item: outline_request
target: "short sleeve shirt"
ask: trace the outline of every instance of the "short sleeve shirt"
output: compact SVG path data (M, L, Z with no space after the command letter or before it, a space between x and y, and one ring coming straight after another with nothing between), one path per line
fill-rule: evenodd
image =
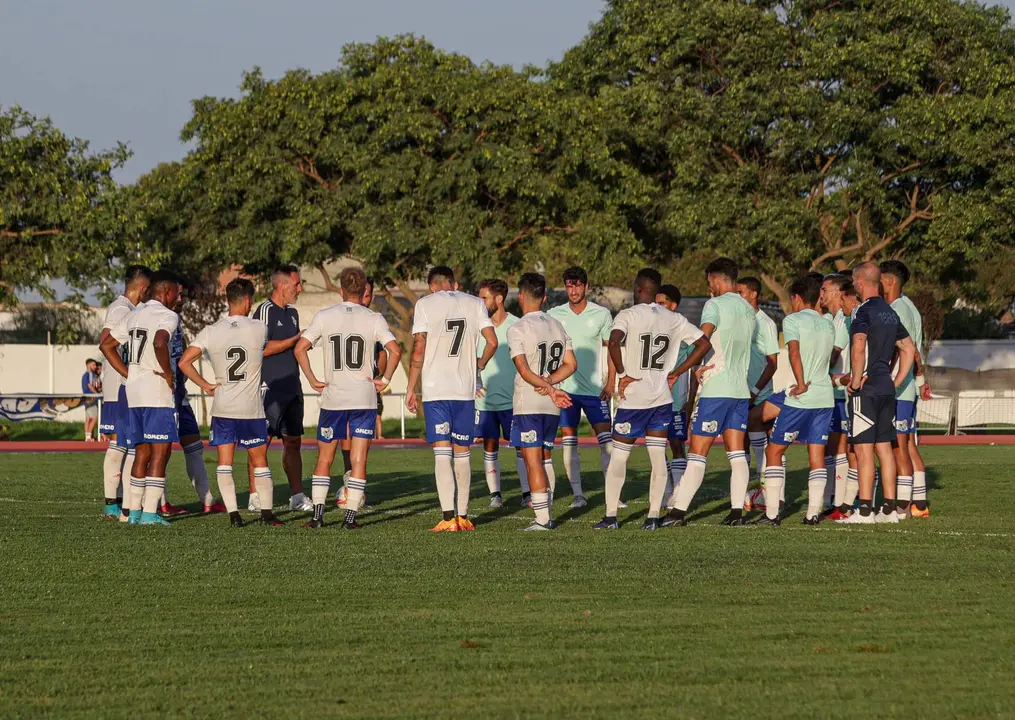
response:
M794 397L787 394L785 403L789 407L812 409L832 408L835 403L829 370L835 335L834 324L811 308L786 316L783 322L783 334L787 344L796 341L799 347L805 383L810 383L809 388L800 396Z
M766 313L759 309L756 313L756 325L751 345L748 375L749 389L754 389L767 365L767 356L779 354L778 330L776 324ZM766 396L772 393L772 379L760 390L759 395Z
M160 374L163 370L156 357L154 343L157 332L166 331L171 339L179 324L179 316L156 300L152 300L138 307L135 312L129 313L116 328L111 329L111 335L122 345L127 346L128 374L125 385L127 401L130 408L151 407L175 408L175 399L165 379Z
M850 372L850 335L849 330L851 322L851 317L847 315L840 309L835 315L825 314L825 318L832 322L834 330L834 347L840 350L839 357L830 369L831 375L837 376ZM841 385L835 384L833 391L836 400L845 400L846 390Z
M204 351L209 357L218 387L213 398L212 417L238 419L260 419L265 417L261 393L261 372L264 349L267 341L267 328L258 320L242 316L227 316L212 325L205 327L190 345Z
M562 384L562 389L572 395L587 396L599 396L604 387L605 355L604 343L608 341L613 322L613 317L608 309L589 300L584 310L580 313L575 313L568 303L551 309L546 313L560 322L571 339L578 366L577 371Z
M527 365L536 375L545 376L557 371L567 351L573 349L569 338L560 322L543 312L527 313L508 330L507 337L511 361L520 356L524 357ZM536 414L559 415L560 411L550 398L540 394L516 372L514 380L513 399L513 411L515 416Z
M918 350L922 343L922 318L918 310L909 298L904 295L891 303L891 308L897 313L903 325L916 346ZM906 378L897 390L897 398L906 401L915 402L917 398L917 391L915 381L915 363Z
M477 350L482 330L493 325L485 305L479 298L457 291L440 291L424 297L417 302L414 312L412 334L427 334L422 372L422 396L424 402L446 400L474 401L476 394L478 358Z
M376 387L373 383L377 354L373 351L379 343L382 347L395 340L383 316L358 304L344 302L319 311L302 335L316 347L319 343L323 346L326 387L321 398L321 409L329 410L377 409Z
M302 389L298 365L292 348L284 352L265 357L262 366L262 383L271 391L287 397L302 396ZM298 311L293 306L279 307L268 298L254 311L253 318L266 325L269 341L289 339L300 334Z
M119 325L128 314L134 311L135 307L127 297L121 295L108 306L103 325L103 329L111 330ZM119 390L125 379L108 363L104 363L102 374L103 387L102 392L104 402L117 402ZM122 352L121 357L127 362L126 353Z
M862 334L866 335L866 351L863 372L867 379L858 394L865 396L895 396L895 388L891 373L891 366L896 343L909 336L897 313L879 296L867 300L856 308L851 327L851 343L855 341L857 335Z
M494 356L481 372L481 379L485 389L484 396L476 398L476 409L483 411L504 411L512 408L516 370L510 354L508 343L508 331L520 318L508 313L503 322L494 327L499 344ZM486 339L480 335L477 348L477 356L481 356L486 346Z
M705 361L705 365L713 366L704 375L699 397L711 398L749 399L750 395L747 379L750 362L750 354L757 322L755 309L736 293L731 292L709 299L703 308L701 324L711 324L715 328L711 336L712 354Z
M702 332L679 313L675 313L655 303L639 304L621 311L614 321L612 330L622 332L625 336L622 351L625 374L638 379L627 387L624 398L619 398L618 407L622 409L648 409L672 404L673 398L668 382L668 375L675 369L682 344L691 345L702 336Z

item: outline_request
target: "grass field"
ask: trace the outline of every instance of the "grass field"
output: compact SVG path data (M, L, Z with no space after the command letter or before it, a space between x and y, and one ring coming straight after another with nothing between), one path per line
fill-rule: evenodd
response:
M593 533L591 525L603 512L596 451L584 455L591 507L581 515L568 515L566 491L555 504L560 528L552 533L519 533L532 515L519 511L514 472L504 473L510 510L488 512L482 474L474 473L476 533L433 535L425 532L438 518L427 451L386 451L373 454L363 531L306 530L287 512L288 527L230 529L224 516L183 518L168 528L131 528L101 519L100 455L1 455L0 464L0 716L428 717L1001 717L1015 714L1015 572L1010 517L1012 450L998 447L927 447L934 517L889 528L803 527L798 508L807 479L799 449L790 454L790 517L781 529L719 527L728 465L716 452L690 526L646 534L639 529L646 510L647 459L636 451L624 496L632 501L619 533ZM179 455L170 467L170 496L176 503L193 499ZM284 495L278 456L273 456L278 500Z

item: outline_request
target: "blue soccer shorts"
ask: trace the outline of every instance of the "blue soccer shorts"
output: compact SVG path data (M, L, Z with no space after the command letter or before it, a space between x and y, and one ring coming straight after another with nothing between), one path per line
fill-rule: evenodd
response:
M116 434L118 425L122 424L120 417L123 411L121 404L116 401L102 402L101 415L99 425L99 432L104 435L109 435Z
M591 425L609 424L611 420L609 402L603 400L597 395L571 395L572 405L561 410L559 426L563 428L577 428L580 422L582 411Z
M508 441L511 437L513 412L510 408L506 410L475 410L475 425L473 437L483 439L496 439L501 438Z
M896 434L905 435L916 433L916 403L913 401L896 400L895 423Z
M552 450L558 430L559 416L548 414L523 414L513 416L510 437L511 445L516 448L526 448L541 447L547 450Z
M328 410L321 409L319 417L317 439L321 442L329 442L346 439L348 437L357 437L371 440L375 436L377 409Z
M129 408L125 447L132 448L140 444L150 444L173 443L179 441L176 412L174 408L156 407L141 407L139 408Z
M824 445L828 442L829 428L834 408L799 408L785 405L774 423L770 438L770 442L777 445L787 446L797 442L810 445Z
M246 449L267 445L267 419L242 419L213 417L211 427L211 439L210 444L214 446L236 444Z
M670 439L686 441L688 437L687 430L687 424L686 413L681 409L673 409L671 423L668 430L668 436Z
M845 400L843 399L835 399L835 403L833 408L829 431L831 433L837 433L848 434L849 430L849 418Z
M672 403L666 405L643 409L636 409L618 408L613 424L613 436L629 439L636 439L645 436L648 431L668 431L673 419Z
M749 403L749 399L721 398L699 398L691 420L692 434L705 437L716 437L728 430L746 432ZM771 402L775 396L770 396L765 402Z
M423 402L426 425L426 440L431 445L437 442L446 441L451 442L455 445L467 448L471 445L475 428L475 403L471 400L440 400Z

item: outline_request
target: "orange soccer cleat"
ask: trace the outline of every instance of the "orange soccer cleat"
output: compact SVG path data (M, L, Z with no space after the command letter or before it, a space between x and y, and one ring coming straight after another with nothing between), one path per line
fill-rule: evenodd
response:
M458 527L459 531L473 531L476 529L474 524L466 517L460 515L457 519Z
M459 526L455 518L450 520L442 520L429 531L433 532L459 532Z

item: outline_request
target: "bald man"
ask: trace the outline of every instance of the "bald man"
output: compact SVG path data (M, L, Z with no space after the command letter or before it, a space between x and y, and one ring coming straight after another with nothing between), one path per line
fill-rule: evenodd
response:
M837 381L848 389L849 439L857 456L860 510L841 522L853 524L898 523L896 492L897 471L892 445L896 438L895 421L895 390L908 376L915 357L915 347L899 316L880 295L881 271L875 262L863 262L852 273L854 288L863 301L856 309L851 325L850 350L851 372L838 377ZM874 512L873 502L875 455L880 466L884 501L879 513ZM897 378L892 380L892 363L897 349L899 354Z

